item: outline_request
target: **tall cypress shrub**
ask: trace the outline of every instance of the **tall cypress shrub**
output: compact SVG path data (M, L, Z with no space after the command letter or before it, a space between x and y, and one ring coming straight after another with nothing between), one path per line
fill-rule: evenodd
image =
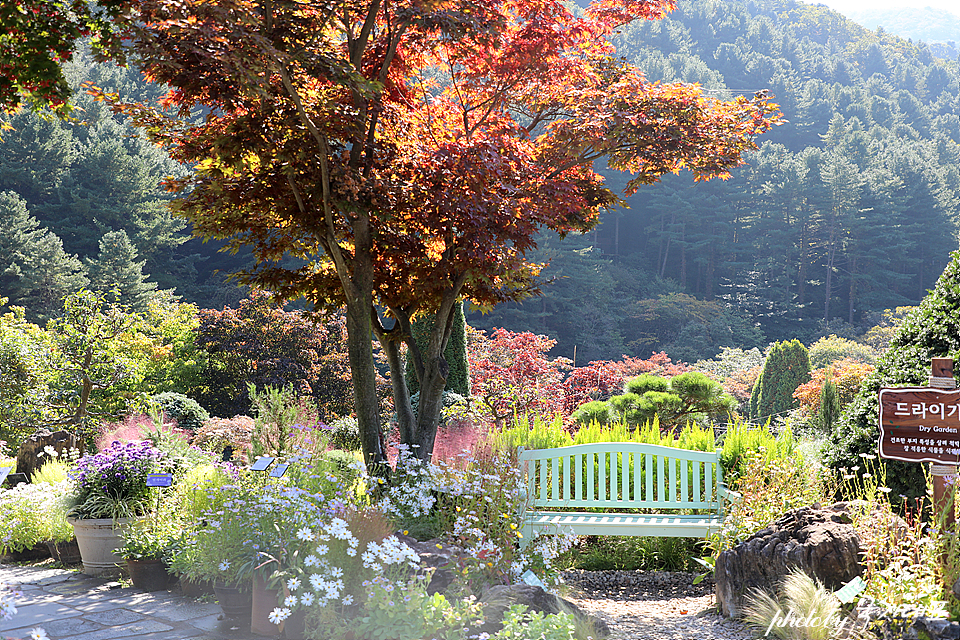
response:
M466 397L470 396L470 386L466 338L466 325L462 301L455 307L451 336L443 355L449 366L449 374L444 388ZM425 347L433 328L433 316L413 321L412 327L413 336L421 350ZM412 361L408 358L405 370L406 381L411 395L419 392L420 388L419 381L415 373Z
M879 416L878 393L882 387L913 386L927 386L932 357L952 357L956 360L960 354L960 252L955 252L933 289L903 321L888 348L878 359L876 371L864 380L856 397L843 411L824 453L824 463L833 468L865 466L860 454L877 455L879 435ZM924 496L926 488L924 473L925 464L894 461L886 461L886 486L890 487L892 496L904 495L910 498Z
M797 402L793 397L793 393L799 385L809 380L810 366L808 351L799 340L794 340L775 343L767 356L763 368L751 394L750 413L752 417L761 419L781 414L797 406Z
M833 426L839 415L840 410L839 399L836 385L834 384L828 371L827 375L822 386L819 401L819 408L817 416L817 422L821 429L828 433L832 430Z

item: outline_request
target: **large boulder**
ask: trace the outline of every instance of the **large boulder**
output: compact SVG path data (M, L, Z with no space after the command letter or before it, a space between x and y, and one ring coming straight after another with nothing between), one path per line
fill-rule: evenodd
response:
M543 588L526 584L493 585L484 591L479 600L484 612L484 622L482 626L471 630L471 635L488 634L492 635L503 629L503 618L512 605L524 605L531 611L547 614L567 613L584 622L594 631L590 634L597 638L610 636L610 631L606 622L581 610L577 605L565 599L547 592Z
M436 538L424 541L419 541L414 537L398 532L394 534L397 539L408 546L420 556L420 566L425 569L434 569L433 574L427 588L428 594L443 593L452 584L455 578L454 572L458 567L460 559L467 556L459 547L446 544L440 539Z
M904 606L892 611L878 605L868 598L861 598L852 614L855 620L854 628L863 631L868 631L871 637L881 640L960 640L960 623L944 618L928 616L926 611L920 608Z
M717 559L715 569L716 595L722 614L740 617L746 596L756 587L774 594L782 579L797 567L834 591L863 572L859 561L860 543L846 505L838 505L834 508L804 507L787 513L767 527L731 549L722 552Z
M64 430L52 431L46 428L40 428L20 445L17 457L17 471L29 477L50 457L44 450L49 447L56 452L58 456L63 454L71 449L77 448L77 441L75 436L69 432Z

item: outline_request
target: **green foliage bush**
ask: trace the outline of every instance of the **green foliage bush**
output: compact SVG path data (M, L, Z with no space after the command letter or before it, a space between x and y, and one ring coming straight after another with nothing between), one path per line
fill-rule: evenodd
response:
M606 425L610 420L610 408L607 402L596 400L582 404L572 415L573 420L581 425L589 425L594 422Z
M625 384L625 389L627 393L632 393L638 395L642 395L647 392L661 392L668 393L671 389L670 381L660 376L648 375L642 375L629 380Z
M824 457L824 463L835 469L856 467L860 462L860 453L874 454L877 450L879 435L878 391L884 387L911 386L926 386L930 370L930 362L932 357L952 357L956 359L960 353L960 252L953 252L951 260L933 289L918 306L910 312L900 326L888 349L877 360L877 370L865 379L857 396L845 409L832 435ZM911 498L925 495L924 465L891 460L886 466L886 484L894 495L904 495Z
M529 449L539 449L559 447L573 444L573 437L564 429L562 416L558 416L549 422L538 416L533 419L531 425L529 419L522 419L514 421L513 425L492 435L492 443L495 451L510 455L515 452L519 446Z
M721 462L724 470L725 481L733 486L743 474L751 455L759 452L765 461L779 460L788 460L794 457L797 449L797 441L789 429L783 429L777 436L771 432L768 424L759 427L755 427L741 420L737 420L733 424L729 425L722 442Z
M809 351L810 369L817 369L826 367L834 362L847 358L868 364L873 364L877 355L872 347L861 343L833 335L822 337L810 346Z
M196 401L181 393L173 392L164 392L150 397L151 402L155 403L164 413L166 417L171 418L177 421L177 426L192 433L199 429L205 421L210 419L209 413Z
M331 431L329 444L334 448L346 451L353 451L361 448L361 443L359 429L356 418L352 416L346 416L333 421L328 425Z
M689 371L668 379L658 376L646 374L629 380L625 383L625 393L611 398L608 402L610 413L618 416L621 420L633 425L643 424L656 418L664 428L671 428L690 420L704 420L710 417L732 413L736 405L736 400L724 391L720 384L701 373Z
M797 406L793 394L797 387L808 381L811 368L807 348L798 340L794 340L775 343L770 350L753 390L750 401L750 416L756 418L764 418L783 414Z

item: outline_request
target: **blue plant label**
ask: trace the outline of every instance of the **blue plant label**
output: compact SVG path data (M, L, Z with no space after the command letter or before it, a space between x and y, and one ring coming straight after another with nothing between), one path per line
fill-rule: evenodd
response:
M839 599L841 603L846 604L854 601L866 588L867 584L861 577L857 576L846 584L839 590L835 592L835 596Z
M531 570L527 570L521 577L523 582L531 586L536 586L541 588L546 589L544 584Z
M171 474L156 473L158 474L148 474L146 480L146 487L171 487L173 479Z
M270 477L278 478L282 477L290 465L286 463L283 463L276 466L270 473Z
M7 466L3 467L0 467L0 483L2 483L5 478L10 474L13 468L12 466Z
M259 458L258 458L250 468L250 470L255 471L265 471L274 461L274 457L264 456Z

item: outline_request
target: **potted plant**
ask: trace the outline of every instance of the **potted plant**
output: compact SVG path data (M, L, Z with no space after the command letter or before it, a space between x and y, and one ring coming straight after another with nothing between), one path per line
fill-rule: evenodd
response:
M166 509L160 508L153 515L136 521L122 531L124 544L113 551L125 560L127 569L134 586L145 591L166 590L169 577L167 566L178 529L178 523Z
M123 559L112 551L123 544L122 531L132 519L145 515L150 511L153 501L151 490L146 485L147 475L159 471L163 460L163 454L146 441L137 441L124 444L116 442L97 454L84 456L78 462L74 477L75 485L72 508L68 511L68 522L73 526L80 548L85 573L92 575L116 574Z
M28 561L49 557L49 551L45 544L43 514L39 506L44 503L46 491L44 485L20 484L11 489L0 489L0 556L6 561Z
M65 565L77 564L82 561L73 526L66 519L66 514L69 509L73 487L72 482L66 481L55 485L48 485L41 508L42 514L40 533L52 557Z
M35 471L31 479L41 498L35 508L40 520L39 533L52 557L63 564L79 564L81 559L73 528L66 520L66 514L70 507L74 486L68 475L70 467L69 459L58 459L58 454L48 446L50 458Z
M207 581L213 584L217 598L226 616L230 618L248 618L251 611L251 582L258 555L256 528L250 517L249 506L255 503L259 488L250 483L250 478L241 476L231 484L206 488L199 486L194 491L204 498L193 501L194 506L203 505L203 509L190 525L184 526L184 534L177 544L176 558L173 564L176 570L198 581Z

